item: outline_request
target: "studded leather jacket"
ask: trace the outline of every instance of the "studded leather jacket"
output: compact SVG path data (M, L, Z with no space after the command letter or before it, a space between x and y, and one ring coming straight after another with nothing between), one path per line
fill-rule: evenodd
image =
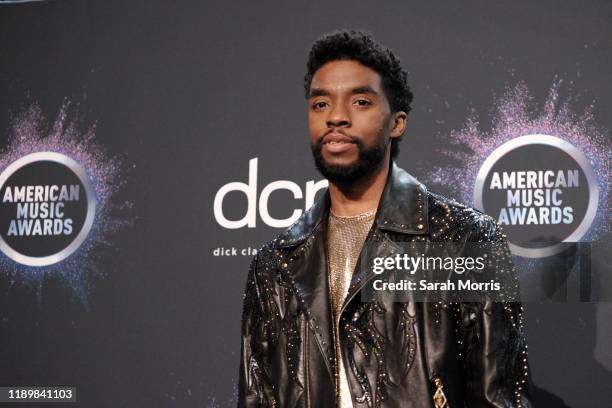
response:
M486 300L475 303L445 302L364 302L359 293L373 277L357 265L340 317L340 346L354 407L446 407L529 407L527 350L522 323L521 303ZM330 205L329 191L325 191L322 197L289 228L274 240L263 246L251 262L244 299L238 407L335 407L336 396L335 361L325 246L326 226ZM387 242L398 239L410 241L499 242L507 250L505 237L497 224L488 216L429 191L413 177L392 162L387 182L381 198L375 220L364 244L364 249L381 257L392 256Z

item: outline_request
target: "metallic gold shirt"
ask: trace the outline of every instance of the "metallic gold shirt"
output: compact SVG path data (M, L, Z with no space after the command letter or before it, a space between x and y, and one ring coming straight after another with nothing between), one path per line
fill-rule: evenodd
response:
M366 238L375 218L376 208L365 213L354 216L337 216L330 212L327 235L327 256L331 305L334 318L333 330L334 334L334 341L337 359L336 386L338 397L337 405L341 408L353 407L348 382L343 364L339 342L338 329L341 309L346 298L356 263Z

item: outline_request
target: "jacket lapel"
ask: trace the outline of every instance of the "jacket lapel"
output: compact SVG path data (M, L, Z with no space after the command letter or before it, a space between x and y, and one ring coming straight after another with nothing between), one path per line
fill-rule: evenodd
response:
M327 217L329 213L330 201L329 191L325 190L322 197L293 225L276 240L281 268L285 270L293 287L308 320L310 328L314 332L317 343L324 357L325 363L333 379L332 370L335 355L332 334L332 317L329 294L326 251L325 247L327 224Z
M426 188L412 176L392 162L387 182L383 191L372 228L366 239L356 265L349 290L342 309L353 299L369 280L375 276L370 267L374 257L392 257L396 253L401 252L401 248L388 238L384 231L400 234L411 235L428 235L429 228L427 210Z

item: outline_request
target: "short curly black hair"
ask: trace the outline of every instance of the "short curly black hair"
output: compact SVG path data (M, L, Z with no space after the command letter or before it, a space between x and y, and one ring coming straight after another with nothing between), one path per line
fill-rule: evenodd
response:
M306 98L309 97L311 81L316 71L328 62L340 60L355 60L377 72L381 77L385 94L389 102L392 112L402 111L408 113L411 109L410 105L413 99L413 95L408 84L406 71L402 68L399 58L388 48L374 40L370 33L359 30L342 30L326 34L314 42L309 53L307 64L307 72L304 77L304 86ZM401 137L392 139L391 150L391 158L395 158L399 152L399 144Z

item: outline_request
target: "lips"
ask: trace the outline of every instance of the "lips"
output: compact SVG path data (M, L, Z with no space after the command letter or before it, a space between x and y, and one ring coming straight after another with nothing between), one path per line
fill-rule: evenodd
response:
M323 145L326 151L331 154L340 154L354 148L355 144L352 138L348 136L338 133L333 132L326 135L323 139Z
M339 133L335 133L333 132L326 135L323 140L323 144L328 144L328 143L332 144L341 143L353 143L353 140L349 137L345 135Z

